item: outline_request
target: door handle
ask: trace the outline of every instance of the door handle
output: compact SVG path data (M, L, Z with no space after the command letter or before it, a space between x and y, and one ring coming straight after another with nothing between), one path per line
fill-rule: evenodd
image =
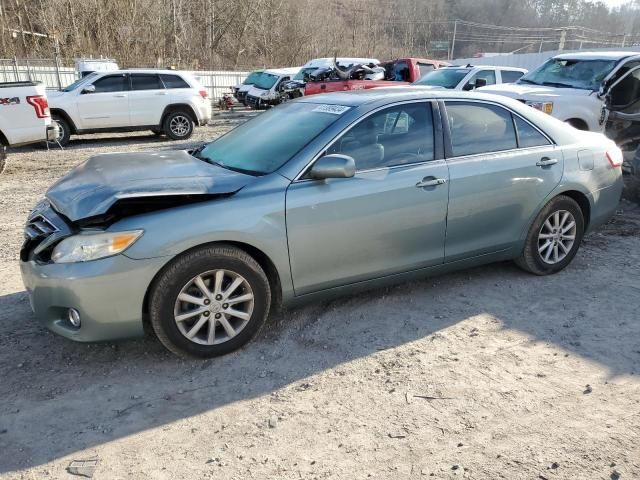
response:
M126 98L126 95L124 94L118 94L113 96L116 98Z
M442 178L429 177L425 177L424 179L416 184L416 187L420 188L437 186L445 184L447 181L446 179Z
M542 167L549 166L553 165L558 163L558 159L545 157L536 163L536 166Z
M166 92L159 92L157 93L156 94L156 95L160 95L165 96L169 94Z

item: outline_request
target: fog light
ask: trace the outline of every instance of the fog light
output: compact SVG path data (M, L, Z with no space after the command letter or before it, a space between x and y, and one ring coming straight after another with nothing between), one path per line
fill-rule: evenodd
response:
M77 310L73 308L69 308L67 314L68 312L68 319L69 321L74 327L79 328L81 324L80 314Z

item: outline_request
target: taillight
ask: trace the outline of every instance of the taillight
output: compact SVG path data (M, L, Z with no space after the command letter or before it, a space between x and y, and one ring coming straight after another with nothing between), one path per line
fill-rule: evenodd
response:
M204 99L208 98L208 92L205 90L200 90L199 92L200 96Z
M50 116L49 107L48 102L45 96L39 95L37 96L27 96L27 102L35 108L36 114L38 118L46 118Z
M624 159L622 151L618 146L613 146L608 149L606 153L606 157L612 167L615 168L621 167L623 165Z

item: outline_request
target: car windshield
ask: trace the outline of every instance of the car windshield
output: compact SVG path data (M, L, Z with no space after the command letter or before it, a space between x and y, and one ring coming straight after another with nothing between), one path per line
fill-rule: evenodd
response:
M262 73L261 71L255 71L250 73L246 79L241 83L244 85L254 85L258 79L259 79Z
M63 89L64 92L69 92L74 90L80 86L88 82L93 79L97 76L97 72L94 72L82 78L77 80Z
M263 72L259 77L254 84L255 87L265 90L270 90L276 82L280 76Z
M305 67L300 70L293 78L295 80L304 81L306 80L306 76L312 72L313 72L319 68L320 67Z
M231 170L254 175L261 175L273 172L288 161L350 108L345 106L296 102L283 104L259 115L216 140L193 152L196 157Z
M563 88L572 88L589 90L598 91L602 81L613 69L618 62L614 60L589 60L567 59L550 59L537 69L522 77L517 83L526 84L542 85Z
M460 82L471 70L467 68L442 68L428 73L414 83L414 85L421 85L443 87L449 89L454 89Z

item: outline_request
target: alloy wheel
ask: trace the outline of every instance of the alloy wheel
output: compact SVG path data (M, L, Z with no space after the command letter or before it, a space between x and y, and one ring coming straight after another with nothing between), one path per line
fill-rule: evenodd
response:
M214 345L223 343L235 337L245 328L252 316L254 305L254 295L250 285L246 279L235 272L228 270L220 269L206 272L192 278L181 290L176 300L174 310L174 320L180 332L190 341L203 345Z
M190 130L190 119L183 115L175 115L170 121L169 127L174 135L182 137L188 134Z
M538 251L541 259L546 263L551 265L556 264L564 260L571 251L574 245L576 238L577 226L576 221L572 213L566 210L557 210L546 219L541 228L538 235Z

